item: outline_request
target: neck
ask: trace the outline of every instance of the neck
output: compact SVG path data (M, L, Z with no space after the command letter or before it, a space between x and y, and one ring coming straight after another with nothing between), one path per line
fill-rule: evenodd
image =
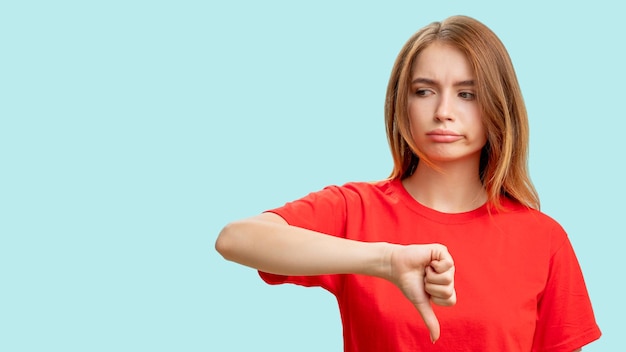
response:
M457 162L451 163L438 163L434 168L424 162L419 163L414 173L403 181L404 188L421 204L438 211L448 213L457 213L471 211L483 205L487 200L486 191L479 177L478 162Z

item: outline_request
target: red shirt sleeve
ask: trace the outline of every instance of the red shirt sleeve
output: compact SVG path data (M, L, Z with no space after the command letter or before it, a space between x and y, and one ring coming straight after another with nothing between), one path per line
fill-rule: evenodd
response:
M545 289L539 299L536 328L532 352L570 352L598 339L602 333L596 323L590 300L579 263L570 242L562 228L558 227L555 239L555 250L550 261L549 275Z
M282 207L274 209L268 211L276 214L282 217L288 224L330 235L341 237L345 237L346 209L346 199L341 189L336 186L329 186L318 192L312 193L298 200L286 204ZM263 280L269 284L276 284L291 283L309 287L314 286L319 286L324 288L335 294L339 288L341 275L295 276L290 276L278 275L259 271L259 274Z

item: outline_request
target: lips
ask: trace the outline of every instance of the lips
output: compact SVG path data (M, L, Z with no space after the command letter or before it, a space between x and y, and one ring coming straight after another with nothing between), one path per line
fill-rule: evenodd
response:
M457 141L463 138L463 136L457 133L447 130L437 129L432 131L431 131L426 134L431 141L442 143L449 143Z

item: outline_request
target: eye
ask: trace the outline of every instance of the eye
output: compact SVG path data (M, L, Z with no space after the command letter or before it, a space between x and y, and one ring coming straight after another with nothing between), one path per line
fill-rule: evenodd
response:
M415 93L418 96L427 96L432 94L432 91L428 89L417 89Z
M462 99L469 100L474 100L475 98L475 94L470 92L460 92L459 95Z

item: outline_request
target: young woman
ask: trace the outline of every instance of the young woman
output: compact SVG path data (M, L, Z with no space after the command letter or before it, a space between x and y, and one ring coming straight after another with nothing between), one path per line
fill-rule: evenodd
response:
M355 182L340 186L332 186L252 218L230 223L221 232L216 243L217 250L227 259L258 269L262 278L270 284L288 283L323 287L336 296L342 318L345 351L575 351L600 337L581 271L568 237L559 224L539 211L539 200L527 172L528 122L522 96L508 53L496 35L482 23L462 15L427 25L408 40L396 60L388 87L385 106L386 128L395 166L389 179L372 183Z

